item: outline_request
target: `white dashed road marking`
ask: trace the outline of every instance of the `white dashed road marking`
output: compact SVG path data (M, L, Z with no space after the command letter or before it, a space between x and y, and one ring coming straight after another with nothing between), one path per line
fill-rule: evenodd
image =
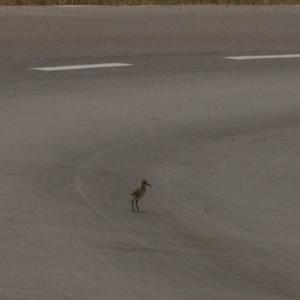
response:
M224 57L225 59L238 60L249 60L266 59L279 59L296 58L300 58L300 54L283 54L281 55L265 55L241 56L234 56Z
M132 64L120 63L104 63L100 64L78 65L61 66L47 67L41 67L31 68L31 70L46 71L59 71L74 70L87 69L100 68L104 68L123 67L132 66Z

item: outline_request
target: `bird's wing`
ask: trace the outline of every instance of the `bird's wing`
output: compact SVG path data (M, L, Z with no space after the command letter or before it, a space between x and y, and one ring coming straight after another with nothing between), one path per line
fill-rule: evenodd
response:
M131 194L134 198L135 197L139 195L139 189L135 189Z

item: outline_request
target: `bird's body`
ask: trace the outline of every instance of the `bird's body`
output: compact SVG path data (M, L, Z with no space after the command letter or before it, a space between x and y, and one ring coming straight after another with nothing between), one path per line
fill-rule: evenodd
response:
M132 211L135 212L135 207L136 205L136 210L137 212L141 211L139 209L138 202L145 194L147 190L146 186L151 186L146 180L142 180L141 182L141 186L135 189L131 194L132 198L133 197L131 201L132 201Z
M142 186L134 190L131 194L133 197L137 197L141 198L145 195L146 191L146 187Z

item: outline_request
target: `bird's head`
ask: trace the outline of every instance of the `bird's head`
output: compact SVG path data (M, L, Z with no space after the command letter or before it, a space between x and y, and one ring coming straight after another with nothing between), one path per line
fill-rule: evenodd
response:
M147 182L147 179L146 181L145 179L141 181L141 185L144 186L148 186L152 187L152 185Z

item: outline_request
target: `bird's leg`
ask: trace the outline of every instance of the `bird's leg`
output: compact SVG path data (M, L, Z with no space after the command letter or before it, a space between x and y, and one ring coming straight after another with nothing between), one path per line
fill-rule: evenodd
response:
M134 197L131 202L132 206L132 212L135 212L134 201L135 203L136 197Z
M140 212L138 204L138 201L141 199L137 198L136 197L136 201L135 201L137 212Z

